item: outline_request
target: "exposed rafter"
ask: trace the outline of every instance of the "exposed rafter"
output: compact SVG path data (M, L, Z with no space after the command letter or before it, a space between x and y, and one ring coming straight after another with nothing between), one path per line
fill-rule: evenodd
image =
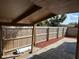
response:
M0 25L5 26L32 26L32 24L28 24L16 23L12 23L4 22L0 22Z
M45 17L46 17L50 15L51 18L51 15L49 14L56 15L52 13L45 8L43 8L39 10L32 14L27 17L26 17L17 23L28 23L33 24L35 22L41 20L39 21L43 21L40 19L42 19ZM45 20L46 19L44 19L44 20Z

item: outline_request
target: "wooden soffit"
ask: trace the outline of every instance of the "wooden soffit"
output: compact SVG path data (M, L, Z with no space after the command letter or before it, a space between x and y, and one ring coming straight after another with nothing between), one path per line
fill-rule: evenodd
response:
M75 12L79 12L79 0L0 0L0 24L5 24L3 25L7 24L10 25L11 24L12 25L19 24L23 25L21 24L33 25L33 24L43 20L46 20L46 18L53 16L57 14L61 14Z
M48 11L52 11L50 12L57 14L68 13L75 12L79 12L79 6L78 8L79 4L79 0L30 0L33 2L37 5L41 7L46 7L46 8L50 10Z

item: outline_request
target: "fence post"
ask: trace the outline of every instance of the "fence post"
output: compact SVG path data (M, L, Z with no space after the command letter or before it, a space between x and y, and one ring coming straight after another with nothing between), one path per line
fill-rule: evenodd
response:
M59 36L59 26L57 29L57 39Z
M3 35L2 30L2 26L0 24L0 59L2 59L3 53Z
M62 37L64 37L64 27L62 30Z
M36 24L34 24L33 29L34 27L33 31L34 43L34 47L36 43Z
M46 38L48 42L49 38L49 26L47 29L47 38Z
M32 32L32 40L31 45L31 49L30 53L34 52L33 51L33 47L35 44L35 38L36 40L35 33L35 25L33 25Z

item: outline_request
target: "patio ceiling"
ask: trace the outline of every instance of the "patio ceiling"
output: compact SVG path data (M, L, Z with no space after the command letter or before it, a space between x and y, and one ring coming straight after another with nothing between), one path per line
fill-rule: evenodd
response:
M40 21L44 20L49 17L54 16L58 14L69 13L74 12L78 12L79 10L79 0L59 0L61 1L57 0L0 0L0 25L32 25Z

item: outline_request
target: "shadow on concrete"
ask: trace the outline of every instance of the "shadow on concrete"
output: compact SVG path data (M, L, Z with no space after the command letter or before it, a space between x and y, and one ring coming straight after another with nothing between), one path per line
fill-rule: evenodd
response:
M49 50L39 55L35 55L32 57L28 59L75 59L75 53L76 47L76 43L63 43L63 44L56 48L52 49Z

